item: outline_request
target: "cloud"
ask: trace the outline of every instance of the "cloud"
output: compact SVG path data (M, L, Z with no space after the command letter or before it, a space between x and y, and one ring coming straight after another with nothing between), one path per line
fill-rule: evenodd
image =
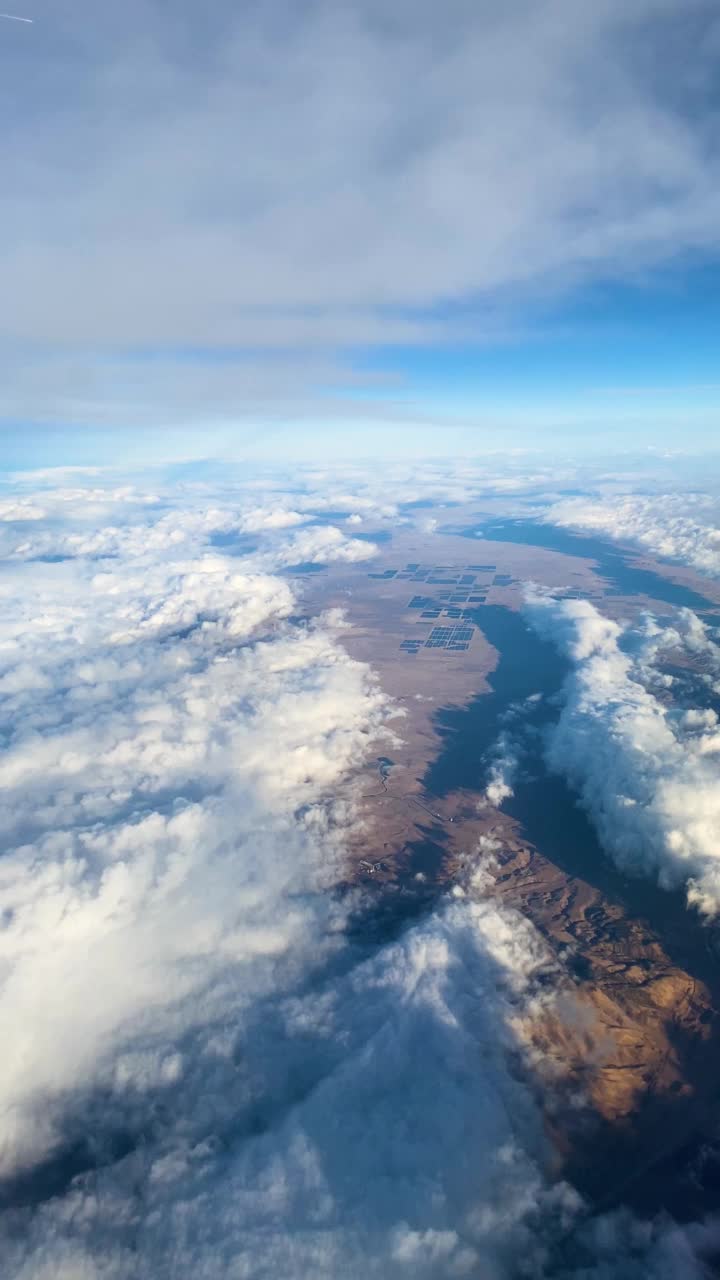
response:
M513 785L518 768L518 747L508 734L502 733L498 739L491 754L483 798L479 803L480 808L486 806L501 807L505 800L514 796Z
M227 544L245 553L245 564L266 572L304 562L323 564L332 561L354 562L372 558L378 551L372 542L348 537L334 525L314 523L311 516L292 509L278 494L261 506L256 505L256 494L237 493L233 505L209 506L189 500L187 509L164 511L165 501L158 495L137 493L132 489L92 489L66 490L6 501L0 509L0 552L10 559L89 558L100 560L120 557L142 560L149 555L183 555ZM242 535L264 535L262 549L253 561L248 555L252 548ZM305 524L305 529L287 536L286 531ZM111 517L113 524L101 523Z
M620 1210L591 1220L575 1234L570 1251L576 1260L552 1270L552 1280L672 1280L680 1275L690 1280L700 1280L711 1272L717 1255L718 1239L717 1223L677 1225L662 1217L652 1222L640 1220L626 1210Z
M203 494L161 490L150 512L112 491L110 526L98 525L70 559L51 556L76 529L50 486L37 532L47 538L48 558L4 563L0 631L0 704L5 741L0 876L0 1011L6 1036L0 1067L0 1244L5 1274L16 1280L133 1280L193 1277L418 1277L556 1275L555 1259L580 1232L597 1231L594 1253L607 1270L633 1246L637 1277L651 1275L669 1233L633 1222L590 1224L575 1190L556 1180L534 1083L549 1089L528 1028L569 982L528 920L488 897L482 865L408 926L400 915L382 937L362 926L371 904L347 885L346 843L361 834L355 772L391 740L395 709L370 670L343 649L338 613L297 623L297 601L287 581L256 565L287 537L285 497L273 506L241 499L235 519L249 511L260 542L248 556L208 549L217 521ZM693 1275L694 1236L675 1232L670 1244ZM678 634L701 646L707 639L688 618ZM98 563L95 541L115 548Z
M666 627L651 619L640 632L623 628L585 601L559 600L536 593L529 596L527 611L532 624L570 658L574 667L565 684L563 709L547 745L549 763L575 785L597 828L603 846L618 865L632 874L652 876L664 888L685 887L689 901L710 917L720 910L720 866L716 836L720 812L720 729L716 712L659 700L655 686L672 689L672 679L659 673L654 665L662 651L683 648L696 656L702 651L716 674L720 668L720 652L695 614L683 609L675 626Z
M362 900L340 893L346 835L357 819L351 775L387 735L393 709L371 672L337 645L334 613L306 627L287 620L295 604L288 582L249 570L242 558L187 551L209 522L190 508L179 562L171 538L155 537L128 504L128 526L115 508L115 556L97 564L92 544L68 559L15 563L6 568L1 683L5 727L0 1008L9 1039L1 1062L0 1231L8 1275L115 1276L250 1275L465 1275L482 1260L504 1276L522 1251L543 1258L543 1212L559 1226L578 1210L578 1198L546 1177L547 1148L536 1103L515 1069L524 1017L547 998L552 964L541 939L520 916L460 888L415 928L380 946L351 940L344 927Z
M253 532L274 530L292 527L305 522L307 517L301 513L291 510L275 507L269 509L265 508L255 508L245 513L237 528L245 532Z
M288 952L296 965L310 933L333 907L312 909L312 897L328 881L337 850L329 812L318 810L319 800L367 750L382 726L389 706L365 669L345 658L325 630L279 632L273 640L237 649L256 627L286 613L292 600L286 584L252 578L232 577L233 611L227 620L192 624L194 573L181 579L183 626L178 634L176 598L136 599L131 619L125 621L134 581L125 579L117 601L108 582L96 607L103 625L83 631L79 598L64 643L45 632L37 637L48 656L30 688L22 675L35 669L29 644L20 665L5 672L12 729L3 780L5 857L0 875L6 921L2 939L4 1019L16 1028L0 1074L4 1114L3 1172L54 1148L57 1110L68 1088L110 1079L132 1024L153 1009L154 1033L173 1043L187 1021L214 1015L212 988L240 982L243 967L255 961L251 982L261 991L264 966L275 967ZM278 901L292 899L278 917Z
M569 1188L549 1184L542 1171L545 1137L529 1093L507 1068L514 1040L509 1023L522 1012L544 954L541 943L515 913L462 898L346 973L316 974L311 991L284 988L278 973L272 999L264 989L246 1013L234 1008L231 1037L214 1028L214 1053L193 1044L180 1063L140 1050L127 1054L110 1093L111 1106L139 1092L135 1107L159 1094L168 1118L151 1141L34 1214L30 1234L14 1243L12 1258L21 1275L51 1254L57 1259L72 1248L75 1266L86 1265L89 1274L146 1275L237 1275L463 1276L483 1265L499 1276L512 1274L520 1256L542 1261L546 1236L563 1229L578 1211L579 1201Z
M720 507L716 498L708 494L667 493L645 497L637 495L590 499L580 498L570 499L553 505L543 517L548 522L562 526L602 532L618 539L637 543L655 555L679 561L712 576L720 576Z
M7 62L4 84L9 103L23 100L30 80L36 87L32 110L19 113L7 141L2 274L15 304L4 325L3 415L77 422L256 420L258 412L321 404L340 385L332 413L364 377L351 356L359 347L508 332L517 296L642 267L682 251L717 248L718 204L711 91L717 14L710 0L691 0L692 22L664 0L644 0L629 13L617 0L603 0L588 17L567 0L539 10L519 0L503 7L453 0L447 18L429 0L397 7L391 23L378 0L356 0L342 7L316 0L300 13L285 0L263 0L242 13L224 0L203 23L187 0L168 11L153 0L132 0L119 17L83 0L37 0L33 38ZM446 305L459 299L472 306L471 322Z
M546 1180L543 1128L530 1093L509 1066L518 1051L521 1021L546 994L547 952L532 928L513 913L461 891L395 943L363 945L344 932L349 914L365 908L357 895L342 894L345 837L357 820L352 775L389 732L393 708L368 667L351 659L338 643L336 614L302 626L288 619L296 604L286 581L248 569L253 560L208 553L198 531L208 520L179 503L171 515L176 529L188 518L182 558L128 505L128 525L114 524L115 557L96 562L93 545L78 547L74 558L13 562L5 571L0 695L6 741L2 817L0 1007L8 1039L0 1068L0 1230L7 1275L218 1275L232 1263L238 1274L393 1274L462 1274L486 1254L502 1269L520 1246L543 1250L531 1222L543 1206L560 1221L578 1199ZM62 545L67 536L53 514L42 531ZM416 1070L418 1048L431 1044L423 1073ZM274 542L274 520L252 518ZM469 1123L475 1136L459 1153ZM168 512L154 518L167 531Z
M27 501L6 501L0 502L0 521L7 522L18 522L40 520L46 518L47 512L44 508Z
M281 547L270 553L274 564L279 567L307 562L320 564L335 561L351 563L370 559L379 552L377 546L373 543L354 538L347 538L341 530L332 526L315 526L301 531L293 536Z
M14 482L15 494L10 498L0 499L0 521L8 524L45 521L54 517L58 519L78 518L87 523L96 523L108 518L119 505L127 512L134 507L143 509L157 505L157 496L150 492L145 492L131 485L100 487L94 483L64 488L58 487L58 476L51 488L42 488L28 495L22 492L22 486ZM43 476L41 472L34 480L37 485L42 484Z
M574 471L551 466L529 467L524 457L501 461L492 455L485 461L385 462L381 470L369 462L327 466L249 467L226 460L188 466L188 478L180 487L168 483L166 468L130 469L120 483L115 471L96 469L42 469L9 477L0 496L0 556L11 559L141 557L149 554L184 556L208 549L229 550L246 558L256 548L255 568L264 572L304 562L362 561L377 554L371 535L390 526L403 526L419 520L412 504L422 504L421 524L430 524L425 505L451 506L506 492L531 493L540 485L549 487L551 496ZM351 537L359 521L369 533L362 537ZM198 470L208 478L194 478Z
M521 763L529 738L538 732L531 722L532 713L543 700L542 693L534 693L523 699L511 703L500 713L500 723L504 725L492 747L485 755L486 775L485 788L477 807L481 810L489 806L500 808L505 801L513 797L515 784L520 771Z

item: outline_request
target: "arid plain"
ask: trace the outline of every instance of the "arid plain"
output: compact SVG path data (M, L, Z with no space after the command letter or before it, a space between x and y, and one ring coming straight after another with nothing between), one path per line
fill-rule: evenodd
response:
M627 1202L647 1211L667 1208L680 1218L706 1208L715 1195L697 1167L706 1157L701 1135L719 1109L715 1082L720 1066L720 972L711 931L689 913L681 896L623 875L604 854L574 795L540 766L542 731L534 726L536 745L524 767L526 804L489 802L486 791L492 763L491 732L522 729L522 707L503 683L503 651L490 637L504 613L512 619L513 660L530 702L544 700L552 710L553 693L533 670L533 646L520 612L527 583L592 601L609 617L623 619L668 608L655 594L620 591L593 558L525 544L414 529L395 533L372 563L338 567L306 575L304 596L310 611L341 607L350 623L343 640L351 655L370 664L397 705L396 738L359 779L360 817L347 880L365 887L379 919L390 922L420 911L439 894L465 888L480 872L483 888L524 913L543 935L561 996L520 1029L536 1069L535 1077L560 1175L564 1172L598 1207ZM720 590L690 571L629 552L625 561L643 577L703 596L709 619L720 609ZM437 627L473 629L467 648L426 645ZM453 528L472 528L473 510L452 511Z

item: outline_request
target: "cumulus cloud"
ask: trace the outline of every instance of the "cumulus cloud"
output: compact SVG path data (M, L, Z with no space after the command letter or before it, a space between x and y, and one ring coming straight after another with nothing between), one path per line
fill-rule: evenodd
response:
M127 512L133 508L141 509L157 505L158 499L156 495L131 485L108 485L104 487L94 484L59 487L57 477L52 487L43 487L29 494L23 492L21 484L15 482L13 496L0 499L0 521L6 524L45 521L55 518L61 520L73 519L95 524L108 519L119 506ZM42 485L43 472L32 476L36 486Z
M320 799L365 752L384 722L388 704L365 669L345 658L322 627L297 633L280 627L273 640L244 645L255 629L284 617L293 601L286 583L224 571L201 562L182 573L163 571L161 588L146 572L139 581L123 570L90 578L86 600L76 589L72 610L58 611L48 629L46 597L40 619L27 610L3 675L9 738L3 780L3 1006L6 1025L15 1027L12 1051L5 1055L0 1086L5 1110L3 1171L50 1151L58 1139L54 1100L89 1079L107 1082L131 1022L154 1010L155 1033L173 1038L196 1009L213 1009L208 989L221 973L225 985L255 956L273 965L289 951L297 964L307 927L307 897L326 883L336 850L328 813L317 809ZM277 900L291 895L296 885L295 903L278 919ZM99 619L83 626L84 606Z
M218 1276L232 1265L238 1275L462 1275L489 1256L501 1275L522 1248L543 1252L542 1213L561 1223L578 1199L546 1178L543 1126L529 1091L510 1067L550 963L542 941L522 918L461 891L408 934L377 949L347 936L344 924L363 902L337 890L345 875L344 840L356 817L352 774L389 732L393 708L367 667L350 659L336 640L340 618L333 613L304 626L290 620L295 602L287 581L253 568L254 559L210 553L198 532L198 512L179 506L154 522L116 523L115 556L96 561L94 545L77 546L74 557L9 563L3 577L0 686L5 740L0 881L0 1007L7 1038L0 1068L0 1226L6 1275ZM61 544L67 535L52 516L41 531ZM180 559L167 528L181 528L187 523ZM274 521L253 519L274 546Z
M59 491L7 501L0 508L0 554L15 560L71 558L144 558L149 555L190 554L211 546L236 545L241 552L251 549L252 535L263 535L261 551L253 562L246 556L244 561L265 571L305 562L321 564L333 561L353 562L371 558L378 549L369 541L348 537L335 525L315 523L312 516L292 509L283 495L276 495L258 507L255 494L236 490L231 504L209 505L189 501L183 511L166 510L167 497L108 487ZM307 526L293 533L288 532L300 525Z
M296 533L281 547L271 553L274 564L279 567L307 562L321 564L335 561L351 563L370 559L377 554L377 545L355 538L347 538L340 529L331 525L311 527Z
M244 557L209 545L227 515L189 495L162 495L150 513L115 495L109 526L97 525L66 555L73 519L50 488L37 533L47 539L44 558L11 559L3 565L0 634L0 703L5 753L0 874L0 1010L6 1035L0 1065L0 1243L4 1274L16 1280L135 1280L191 1277L418 1277L556 1275L556 1251L585 1228L583 1207L573 1189L555 1181L541 1115L529 1078L528 1027L565 980L530 922L489 898L482 867L408 928L398 924L380 941L356 927L370 905L347 887L346 839L359 820L353 774L392 734L394 708L368 667L351 659L338 641L342 619L334 612L300 625L292 586L272 571L284 539L317 538L317 525L287 535L289 504L241 506L232 529L248 510L260 544ZM606 1225L597 1256L612 1257L611 1228ZM656 1236L634 1249L653 1262ZM613 1227L620 1258L630 1228ZM683 1235L690 1276L694 1250Z
M517 746L507 734L501 734L492 753L487 772L487 779L483 797L479 803L480 807L490 806L501 807L504 801L514 796L513 785L518 766Z
M0 521L15 523L45 519L48 513L45 508L26 500L5 500L0 502Z
M595 823L604 846L620 867L633 874L652 876L663 888L685 886L689 901L710 917L720 910L720 860L716 843L720 816L720 728L716 712L708 708L689 708L659 699L653 686L658 674L653 665L663 650L686 647L692 653L703 652L717 672L720 653L700 620L688 610L680 611L676 625L666 627L651 619L639 630L625 629L585 601L559 600L535 593L528 598L528 616L540 633L552 639L574 664L565 686L563 710L549 740L549 762L576 786ZM667 689L671 677L659 683Z
M20 1275L34 1275L45 1258L63 1259L92 1276L196 1275L291 1276L464 1276L483 1266L499 1277L513 1274L520 1258L530 1258L539 1274L549 1237L567 1228L581 1206L569 1187L553 1187L542 1170L546 1156L542 1128L530 1094L507 1068L514 1041L510 1025L526 1006L536 972L546 962L542 944L514 913L467 899L457 900L394 943L343 973L327 967L306 991L276 975L272 1001L264 987L245 1016L233 1003L232 1029L213 1027L213 1047L192 1044L179 1062L137 1049L127 1054L110 1094L113 1103L134 1092L163 1098L168 1118L154 1139L34 1213L30 1234L13 1244L11 1255Z
M537 691L523 699L510 703L500 715L500 722L504 725L491 749L486 754L485 787L477 808L499 807L514 795L514 787L520 770L521 762L529 737L538 732L532 722L534 713L543 701L543 695Z
M639 495L608 497L595 499L575 498L554 504L544 516L545 520L561 526L605 533L617 539L636 543L656 555L679 561L712 576L720 576L720 506L716 498L707 494L684 494L671 493L644 497Z
M255 532L282 529L292 527L305 522L308 518L300 513L292 510L275 506L269 509L265 508L255 508L245 513L237 525L240 530L246 532Z
M48 551L65 549L64 534L93 536L111 552L121 531L127 538L136 526L145 540L152 535L154 546L200 536L281 532L301 524L367 524L370 528L405 524L419 517L413 506L464 504L491 495L536 493L539 488L550 497L563 485L578 482L578 467L573 464L533 464L518 450L516 456L491 454L480 460L385 460L381 469L368 462L333 462L332 467L298 463L291 466L239 465L229 459L190 466L186 482L168 486L165 468L131 468L119 483L116 468L42 468L10 475L0 498L1 521L10 525L33 521L37 529L4 530L2 550L7 555L23 537L38 537L48 523L53 522L47 544ZM83 542L76 548L83 554L94 547ZM123 552L134 552L131 541L122 543ZM182 519L177 509L181 499Z
M539 485L550 490L576 476L572 468L561 474L556 467L529 468L523 457L499 460L492 455L482 462L387 462L381 470L366 463L248 470L230 462L208 465L209 478L189 480L180 487L168 485L164 469L158 468L142 477L131 471L121 484L111 470L104 475L97 469L42 469L10 479L0 500L0 556L18 560L66 557L141 557L147 554L195 554L200 548L217 547L247 556L257 548L256 566L266 571L303 562L361 561L375 555L372 533L419 522L428 532L440 526L443 517L426 513L429 505L450 506L509 492L534 493ZM351 536L360 523L368 532L364 537Z

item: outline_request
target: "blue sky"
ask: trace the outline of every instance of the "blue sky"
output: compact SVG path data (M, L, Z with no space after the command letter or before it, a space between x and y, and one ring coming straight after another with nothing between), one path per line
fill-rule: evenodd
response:
M442 13L431 0L398 0L391 19L380 0L232 3L219 0L207 22L188 1L130 0L121 14L85 0L36 0L33 23L0 26L0 106L5 122L4 204L1 212L0 411L7 463L36 454L92 461L111 454L149 457L219 452L431 450L479 451L495 447L599 449L615 438L653 446L711 447L718 429L717 358L720 204L715 76L720 24L711 0L644 0L630 12L617 0L586 7L560 0L541 7L519 0L504 6L453 0Z
M492 403L496 397L522 403L523 395L534 401L627 390L630 394L702 388L720 392L720 261L708 260L693 269L663 270L647 281L588 286L550 308L529 307L524 330L494 342L439 345L429 350L414 348L389 350L368 356L368 367L396 371L412 386L445 394L475 395Z
M651 278L629 283L596 284L581 289L553 305L527 307L524 330L509 333L496 342L440 344L430 349L415 347L375 351L359 359L367 368L395 376L397 397L431 405L439 413L488 415L539 429L568 426L579 443L596 441L597 429L617 430L633 419L639 434L653 436L656 428L671 432L673 424L690 426L698 446L715 444L720 404L720 262L710 259L700 264L658 270ZM386 387L365 393L380 400L388 392Z

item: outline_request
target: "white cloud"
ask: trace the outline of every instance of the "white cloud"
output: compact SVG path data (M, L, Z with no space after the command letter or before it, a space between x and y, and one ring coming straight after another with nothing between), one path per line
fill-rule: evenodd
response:
M46 509L29 501L20 499L21 500L8 500L0 501L0 521L7 522L19 522L41 520L47 517Z
M334 526L323 526L317 525L300 531L294 535L281 546L269 553L273 566L281 567L304 563L326 563L335 561L352 563L370 559L377 554L378 547L373 543L354 538L347 538L342 531Z
M518 754L517 745L508 734L502 732L492 752L487 773L487 780L483 797L479 803L479 807L491 806L500 808L505 801L514 795L513 786L518 767Z
M517 1042L516 1022L543 996L535 981L549 960L533 928L504 910L460 896L408 936L377 951L345 938L344 923L361 902L334 892L344 876L343 845L356 810L349 775L379 744L393 709L367 667L350 659L336 640L337 614L302 628L285 620L295 605L286 581L248 569L248 560L209 553L201 536L216 520L188 509L180 560L156 527L184 529L181 506L155 520L115 524L115 558L96 563L92 538L71 560L12 563L5 571L0 690L7 744L2 782L4 855L0 868L0 1012L8 1035L0 1067L0 1194L11 1201L80 1149L93 1172L25 1212L24 1227L0 1214L7 1274L20 1275L214 1275L232 1263L238 1274L357 1274L369 1264L377 1274L461 1274L488 1250L503 1266L519 1245L536 1248L530 1220L540 1207L573 1202L544 1181L542 1127L530 1095L504 1064ZM68 534L48 521L41 532L61 545ZM417 1046L430 1041L425 1072L416 1072ZM459 1139L470 1123L476 1138L458 1155ZM467 995L486 984L493 1000ZM509 1215L506 1201L517 1194L523 1202ZM439 1110L438 1094L449 1071L449 1087ZM331 548L348 544L331 528ZM121 1136L129 1155L112 1155Z
M3 776L5 855L0 873L6 921L1 943L4 967L2 1001L5 1024L16 1028L0 1072L0 1091L5 1109L4 1170L53 1144L55 1100L69 1088L107 1077L109 1052L118 1053L128 1034L128 1023L153 1009L156 1031L198 1016L181 1005L208 1002L207 988L257 956L276 960L290 951L297 965L308 928L308 907L303 899L329 880L337 844L318 801L368 749L389 708L366 669L344 657L325 630L280 631L275 639L236 648L255 628L287 613L292 598L285 583L221 572L228 615L197 623L197 610L207 610L206 575L201 564L153 599L151 583L117 572L118 601L105 573L97 609L102 625L84 629L80 621L57 641L45 630L37 638L46 649L41 685L21 679L12 684L12 662L7 673L13 730ZM294 893L295 901L278 919L278 903ZM260 990L263 975L255 970L252 980ZM299 806L306 816L292 821Z
M553 505L544 516L547 521L561 526L602 532L620 540L635 542L655 555L677 560L712 576L720 576L720 506L717 499L707 494L668 493L645 497L637 495L592 499L574 498Z
M306 516L296 511L274 507L269 509L265 508L255 508L245 513L239 523L239 527L242 531L251 532L273 530L287 528L303 523L307 520Z
M41 492L42 505L32 496L0 503L0 552L10 559L27 560L52 557L97 558L121 557L142 559L150 555L183 554L236 538L241 550L249 551L239 540L245 535L263 535L262 552L254 562L265 571L304 562L359 561L371 558L378 549L370 542L348 537L334 525L313 523L311 516L292 509L283 494L275 494L262 505L256 505L256 493L236 490L232 504L206 506L190 499L182 512L166 510L167 498L135 491L131 488L98 488ZM307 526L291 535L286 532L300 525Z
M565 703L549 744L549 763L576 785L608 852L625 871L653 876L664 887L686 886L689 901L711 916L720 910L720 858L716 841L720 817L720 730L716 713L666 704L655 696L652 685L658 676L652 665L661 650L685 645L694 653L703 648L718 671L720 655L697 616L682 610L676 626L665 629L651 621L640 635L626 632L615 622L603 617L591 603L534 594L529 597L528 614L535 628L555 641L575 664L565 687Z
M482 1273L508 1280L522 1267L539 1278L556 1248L583 1220L573 1189L553 1181L541 1114L521 1072L527 1024L563 980L535 929L516 912L485 899L482 875L446 897L410 928L398 925L383 942L357 926L369 904L345 890L345 844L359 819L352 773L385 743L394 710L369 668L350 659L337 640L341 618L333 612L305 627L291 621L296 604L288 583L257 567L287 555L286 522L251 515L260 541L250 557L209 550L208 539L225 518L194 497L162 495L160 509L140 516L134 504L114 501L110 526L93 528L71 559L52 561L52 549L77 530L48 493L48 519L38 524L51 558L4 565L0 635L0 702L6 739L0 872L0 1014L6 1032L0 1064L0 1236L4 1273L14 1280L161 1280L335 1276L436 1280ZM323 552L351 546L334 528ZM315 526L289 537L317 539ZM97 563L97 543L115 550Z
M307 993L284 990L278 974L272 1003L263 989L248 1014L233 1008L232 1035L215 1030L215 1048L196 1046L181 1064L163 1054L134 1051L109 1093L112 1106L134 1091L167 1098L168 1119L153 1141L35 1214L30 1234L13 1249L16 1268L29 1256L28 1272L52 1250L57 1258L70 1246L92 1275L174 1276L235 1274L243 1276L460 1276L473 1274L481 1263L499 1277L513 1274L520 1257L542 1262L546 1237L563 1229L579 1207L570 1188L550 1186L542 1172L546 1144L530 1093L509 1073L505 1056L513 1049L512 1021L522 1014L545 956L541 942L515 913L463 898L346 973L318 974Z

